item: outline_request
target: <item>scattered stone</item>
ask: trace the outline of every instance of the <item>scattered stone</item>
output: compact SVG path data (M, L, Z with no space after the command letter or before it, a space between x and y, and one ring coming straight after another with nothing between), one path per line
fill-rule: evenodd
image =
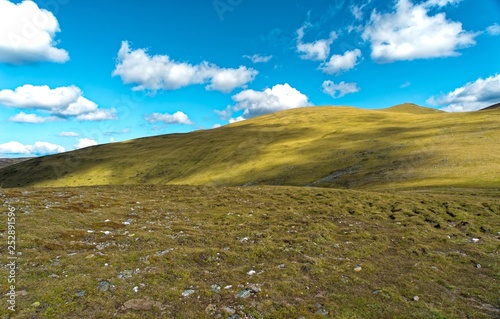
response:
M481 267L481 265L480 264L476 264L476 268L480 269Z
M361 272L362 271L362 267L360 266L356 266L354 269L355 272Z
M155 256L162 256L168 253L169 252L175 250L172 248L167 249L162 251L158 251L160 252L155 253Z
M134 221L132 219L129 219L123 222L121 223L125 225L129 225Z
M86 294L85 291L78 291L75 295L78 297L82 297Z
M228 285L223 288L225 289L230 289L234 286L230 285Z
M372 294L377 295L381 293L381 290L374 290L373 289Z
M317 309L319 310L315 313L322 315L326 315L325 316L329 314L329 312L325 309Z
M48 276L51 278L58 279L60 278L60 276L56 274L52 274Z
M205 308L205 312L208 314L214 314L217 309L216 305L212 304L210 304Z
M251 270L248 272L246 273L251 276L257 273L256 272L255 270Z
M124 308L126 309L130 309L139 311L142 310L150 310L154 307L161 308L161 305L162 306L160 302L155 302L150 300L142 299L132 299L130 300L125 302L124 304Z
M247 286L247 290L251 290L251 292L256 293L260 292L261 290L261 288L259 284L251 284Z
M234 296L237 298L241 298L245 299L249 298L252 294L252 291L248 289L244 289L246 290L243 290L239 292Z
M108 291L110 287L110 282L106 280L103 280L99 281L97 289L102 292Z
M187 297L191 295L196 291L192 289L187 289L189 290L185 290L182 294L183 297Z
M249 238L247 237L245 237L241 239L240 242L245 243L243 242L248 242L249 240Z
M225 306L221 308L222 311L229 315L232 315L236 313L236 310L234 308L226 306Z
M32 303L31 306L35 308L37 308L41 306L41 303L37 301L37 302Z
M112 234L111 231L102 231L103 234L108 235Z
M472 238L472 242L475 243L479 242L479 238Z
M86 259L90 259L94 257L96 255L93 254L91 254L85 257Z
M136 294L139 290L139 287L137 286L136 285L133 289L133 290Z
M133 271L131 270L124 270L119 273L118 278L123 279L131 278L133 274Z
M110 222L110 221L111 220L107 219L103 222L107 223Z
M221 290L221 286L216 284L215 284L211 286L211 290L216 293L219 293Z
M281 264L277 267L280 269L284 269L286 267L285 264Z
M16 296L26 296L28 294L26 290L19 290L21 291L16 291Z
M415 296L411 299L414 301L419 301L419 297L417 296Z
M240 316L236 314L234 314L230 316L229 315L228 319L240 319Z

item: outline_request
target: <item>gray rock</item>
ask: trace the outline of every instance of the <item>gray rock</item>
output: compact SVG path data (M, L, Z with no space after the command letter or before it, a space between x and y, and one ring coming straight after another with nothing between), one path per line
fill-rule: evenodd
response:
M106 280L103 280L99 281L97 288L99 291L104 292L108 290L109 290L110 286L110 282Z
M216 284L215 284L211 286L211 290L216 293L219 293L221 290L221 286Z
M182 294L183 297L187 297L193 294L194 292L195 294L195 290L191 289L187 289L189 290L185 290Z
M78 291L75 295L78 297L82 297L86 294L85 291Z
M133 271L131 270L124 270L119 273L118 278L123 279L131 278L133 273Z
M237 312L236 311L234 308L226 306L225 306L221 308L222 311L229 315L233 315Z
M252 295L252 291L250 290L246 289L244 290L243 290L237 293L235 297L237 298L241 298L245 299L250 297Z

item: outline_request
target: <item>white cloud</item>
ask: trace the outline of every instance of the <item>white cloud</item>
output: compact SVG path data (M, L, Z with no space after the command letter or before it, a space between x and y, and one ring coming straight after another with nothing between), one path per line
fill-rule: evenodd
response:
M21 112L10 118L9 119L10 122L23 123L37 124L42 123L54 121L58 121L58 118L53 116L49 117L43 117L39 116L36 114L29 114L22 112Z
M358 58L361 58L362 54L359 48L351 51L347 51L342 55L334 55L326 62L321 64L320 68L324 73L331 74L337 74L354 68L357 62Z
M295 108L312 105L308 99L308 97L286 83L276 85L263 91L245 90L233 96L232 99L237 103L233 107L234 111L244 110L244 112L241 119L245 118L250 118L255 116L278 111Z
M25 145L15 141L11 141L11 142L0 144L0 154L5 155L14 155L35 156L53 154L58 153L65 152L64 147L46 142L37 142L32 145Z
M363 16L362 7L360 6L353 5L351 8L351 12L357 21L358 20L362 20Z
M238 122L243 121L246 119L242 116L240 116L236 118L230 118L229 120L229 124L235 123Z
M424 5L428 7L436 6L443 7L449 4L457 4L463 0L429 0L425 2Z
M476 45L475 38L478 34L463 30L462 23L448 20L444 11L431 17L428 12L431 6L441 6L451 3L459 3L455 0L431 0L415 6L410 0L397 0L394 12L383 14L373 11L371 18L362 35L363 39L371 41L371 58L381 63L403 60L409 60L456 56L460 54L456 50Z
M171 115L172 114L166 114L154 113L145 117L146 120L150 123L155 123L162 122L168 124L182 124L189 125L193 124L193 123L184 112L179 111L175 113Z
M487 33L493 36L495 36L500 35L500 25L499 25L496 23L487 28Z
M470 82L465 85L450 92L436 97L432 97L427 100L427 103L436 106L444 106L442 110L450 112L461 112L478 110L500 102L500 73L485 79L479 78L474 82Z
M60 137L78 137L81 135L75 132L62 132L57 135Z
M192 65L185 62L178 62L171 59L166 55L160 55L150 56L145 49L131 50L127 41L123 41L117 57L117 64L112 76L120 76L124 84L138 84L132 89L137 91L148 90L154 91L161 90L175 90L187 86L197 84L206 84L206 90L216 90L224 93L228 93L239 87L245 87L249 82L253 81L258 72L256 70L242 66L236 69L226 68L221 68L205 61L197 65Z
M96 141L92 139L86 138L83 138L79 139L78 143L74 145L76 149L79 149L88 147L98 145L97 141Z
M254 63L264 63L269 62L272 58L273 57L272 55L268 56L262 56L258 54L255 54L251 56L247 55L245 55L242 57L249 59Z
M97 104L83 97L83 93L77 86L61 87L53 89L47 86L35 86L27 84L13 90L5 89L0 91L0 104L3 105L20 109L27 109L43 111L47 112L51 115L62 118L69 117L75 117L79 120L99 120L116 119L115 109L99 109Z
M52 13L44 9L40 9L34 1L26 1L16 4L6 0L0 0L0 62L17 64L46 61L63 63L69 60L69 56L67 51L54 47L58 44L54 39L56 33L60 31L59 25L57 20Z
M348 94L359 92L360 90L356 83L346 83L343 81L337 84L332 81L328 80L324 81L322 85L324 93L329 95L333 98L339 98L344 96Z
M214 129L218 128L222 126L221 124L214 124L212 127L212 129Z
M404 83L400 85L400 88L406 88L410 86L411 86L411 82L407 81L408 82L404 82Z
M296 48L298 53L300 53L300 58L305 60L322 61L326 60L330 53L330 47L333 42L337 37L336 32L331 32L328 39L323 39L315 41L311 43L305 43L302 41L304 36L304 32L308 25L305 25L297 30L297 43Z

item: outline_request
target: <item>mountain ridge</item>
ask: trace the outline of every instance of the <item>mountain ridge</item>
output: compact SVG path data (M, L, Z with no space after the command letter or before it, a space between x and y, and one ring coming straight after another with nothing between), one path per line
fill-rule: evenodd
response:
M215 129L142 138L119 143L100 145L65 153L32 159L0 170L0 187L36 186L40 187L139 184L203 185L220 186L255 185L279 185L358 188L441 187L499 187L500 153L493 145L500 137L500 112L447 113L443 112L407 112L408 104L388 110L371 110L337 106L298 108L265 115Z

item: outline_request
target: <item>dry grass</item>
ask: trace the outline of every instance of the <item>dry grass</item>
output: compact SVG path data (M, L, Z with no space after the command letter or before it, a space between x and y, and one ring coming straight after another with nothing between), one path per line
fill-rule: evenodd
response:
M240 318L453 318L493 318L499 315L499 265L500 199L498 190L450 190L383 193L296 187L257 187L223 188L151 185L147 186L113 186L86 188L1 189L2 215L6 221L7 204L17 209L18 243L17 251L22 253L18 261L17 290L27 290L27 295L17 297L17 314L10 317L5 304L0 309L1 317L8 318L228 318L222 307L232 307ZM128 300L146 298L161 303L161 307L143 311L125 310L121 307ZM234 296L252 284L259 284L262 289L245 300ZM96 290L100 280L108 280L112 288L103 292ZM233 287L216 292L211 291L212 284ZM190 297L182 297L182 291L192 288L195 292ZM7 292L7 281L3 279L0 284L2 294ZM131 278L117 278L125 271L130 271ZM2 242L6 241L5 226L1 227ZM6 278L6 269L1 267L0 278ZM361 273L352 269L361 264ZM318 314L318 310L327 311L328 315ZM253 276L246 274L251 270L257 271ZM122 223L132 218L130 226ZM39 307L31 306L35 302L41 302ZM2 255L7 253L3 244Z

